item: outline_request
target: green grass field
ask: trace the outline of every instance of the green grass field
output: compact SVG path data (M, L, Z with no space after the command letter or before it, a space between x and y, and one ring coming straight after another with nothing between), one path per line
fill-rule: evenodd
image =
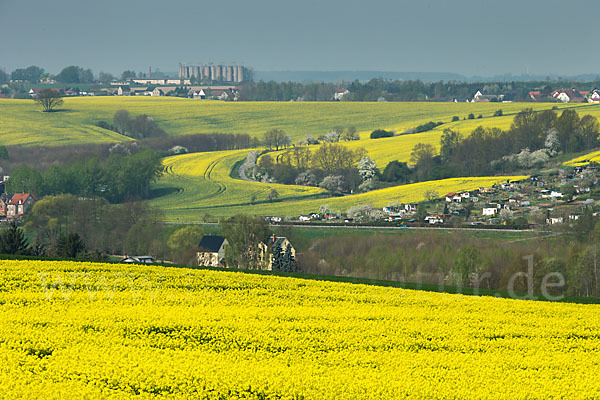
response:
M545 103L415 103L400 102L380 103L336 102L238 102L200 101L188 99L140 97L90 97L66 98L60 112L42 113L39 107L31 100L0 99L0 136L4 145L52 145L117 142L129 139L113 132L96 127L98 121L111 121L116 110L125 109L135 115L150 114L169 135L180 135L198 133L247 133L258 137L271 128L282 128L296 141L307 135L320 136L336 126L355 126L365 139L369 132L378 128L394 129L400 132L430 121L440 121L445 123L436 130L440 132L447 127L455 127L467 132L479 125L506 127L510 125L511 115L529 106L539 111L557 105ZM485 118L462 121L470 113L481 115ZM498 108L504 111L506 117L491 117ZM588 109L600 110L597 106L577 106ZM449 123L455 114L461 121ZM558 105L558 107L572 107L572 105Z

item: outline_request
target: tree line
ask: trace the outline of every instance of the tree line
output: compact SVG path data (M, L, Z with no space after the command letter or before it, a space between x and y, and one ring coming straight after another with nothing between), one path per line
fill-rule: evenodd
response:
M457 131L445 129L441 138L439 155L431 144L418 143L414 146L410 159L411 166L404 162L394 161L386 166L382 174L382 180L389 182L409 182L441 179L462 176L483 176L498 173L506 173L540 167L558 154L573 153L600 147L600 125L596 117L589 115L580 116L575 109L566 109L559 115L553 110L536 112L531 109L526 109L516 114L510 127L507 131L497 128L478 127L469 135L463 135Z
M297 260L303 272L326 275L342 275L354 277L420 283L432 285L448 285L506 291L512 283L516 292L526 293L530 282L538 295L544 279L552 285L548 290L552 296L568 295L600 297L600 217L594 216L592 209L587 209L581 217L557 236L533 238L525 241L505 240L501 238L484 239L459 231L448 234L439 232L415 233L408 235L356 234L322 238L311 242ZM528 269L531 259L532 271ZM560 277L564 278L563 285Z
M116 111L113 117L112 125L105 121L100 121L96 124L101 128L111 130L126 136L136 139L140 139L152 137L165 136L166 134L164 130L158 126L152 117L146 114L139 115L135 117L131 116L127 110L122 109Z
M532 101L529 92L533 90L539 90L544 101L556 101L551 97L552 90L576 87L600 87L600 81L585 82L571 81L522 81L500 82L425 82L418 80L392 80L376 78L365 82L357 81L341 83L314 83L304 84L296 82L245 82L240 85L239 90L240 100L251 101L325 101L332 100L335 93L342 86L350 91L344 96L342 101L429 101L439 99L445 101L457 100L462 101L470 100L478 90L491 93L509 93L514 100L523 102Z
M282 155L275 160L268 153L261 156L258 162L258 169L254 173L255 179L265 181L273 181L285 184L294 184L308 186L318 186L334 193L351 192L357 190L363 181L359 172L358 164L368 154L364 148L359 148L352 150L339 143L323 143L313 151L307 146L295 146L289 149Z
M69 166L60 166L54 165L43 172L35 168L23 165L14 169L7 184L6 190L11 193L32 193L39 198L47 195L68 194L90 197L100 197L114 203L122 202L130 199L143 198L148 198L150 194L150 184L156 180L162 173L162 163L160 155L151 149L147 149L131 155L112 154L104 160L93 157L85 161L79 161Z

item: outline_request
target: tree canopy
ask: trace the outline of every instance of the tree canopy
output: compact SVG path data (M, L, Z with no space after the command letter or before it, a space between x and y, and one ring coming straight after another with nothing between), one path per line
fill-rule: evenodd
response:
M42 106L44 112L50 112L55 111L55 108L63 104L64 102L59 92L53 89L48 88L41 91L36 95L33 100L38 104Z

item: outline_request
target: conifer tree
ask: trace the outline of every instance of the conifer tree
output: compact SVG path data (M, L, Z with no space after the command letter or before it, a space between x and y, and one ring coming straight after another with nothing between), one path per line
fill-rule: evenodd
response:
M297 265L296 261L292 252L292 248L290 243L288 243L286 247L285 252L283 256L283 270L286 272L296 272L297 270Z
M284 269L284 254L282 249L281 246L275 244L273 245L272 266L272 270L275 271L283 271Z
M27 254L29 245L21 228L18 227L14 221L13 221L9 227L0 234L0 251L5 254L18 254L20 255Z

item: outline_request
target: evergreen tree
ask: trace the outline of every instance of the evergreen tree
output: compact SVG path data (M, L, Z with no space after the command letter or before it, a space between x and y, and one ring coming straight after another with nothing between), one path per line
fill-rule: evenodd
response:
M284 254L282 249L281 246L277 245L274 244L273 248L272 269L274 271L284 271Z
M75 258L79 255L85 251L85 244L79 234L75 233L70 233L66 235L61 235L56 244L56 256L63 258Z
M288 272L296 272L297 270L297 264L293 254L292 255L292 250L291 245L289 242L286 247L285 252L283 256L283 271Z
M9 227L0 234L0 252L4 254L18 254L20 255L27 254L29 245L21 228L17 227L16 223L13 221Z

